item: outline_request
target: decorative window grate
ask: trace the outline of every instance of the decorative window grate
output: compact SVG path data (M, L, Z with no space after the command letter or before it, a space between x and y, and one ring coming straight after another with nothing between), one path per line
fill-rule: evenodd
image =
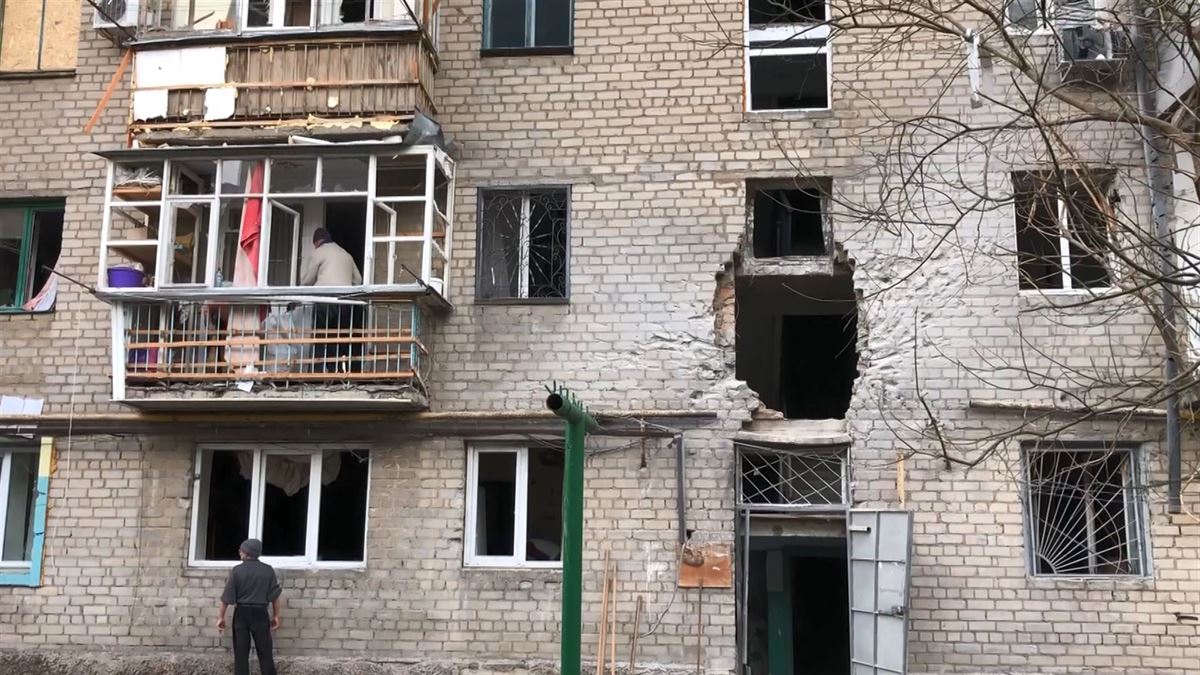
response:
M803 507L840 506L848 503L847 449L792 450L739 446L739 503L743 505L777 507Z
M1027 494L1027 524L1032 572L1037 575L1142 575L1146 572L1144 523L1134 450L1127 448L1081 450L1032 446L1026 448Z
M488 300L516 300L520 301L559 300L567 298L567 242L569 191L564 188L539 188L535 189L487 189L480 192L478 298Z

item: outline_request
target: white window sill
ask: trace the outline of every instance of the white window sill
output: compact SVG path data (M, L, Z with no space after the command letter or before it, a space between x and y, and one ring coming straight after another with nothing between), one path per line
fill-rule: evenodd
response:
M1035 298L1045 296L1051 298L1070 298L1093 297L1097 300L1108 299L1109 294L1121 290L1115 287L1104 287L1102 288L1060 289L1019 289L1019 295L1023 298Z
M1132 589L1148 589L1154 587L1154 579L1150 576L1128 575L1032 575L1028 577L1033 586L1043 588Z
M264 557L261 561L278 570L321 571L366 571L366 562L354 562L338 563L330 562L310 563L291 561L273 561ZM192 570L228 570L238 565L242 561L190 561L187 567Z
M7 572L26 572L30 571L32 567L32 563L28 561L0 561L0 573Z
M747 119L768 119L774 117L782 119L801 119L809 117L819 118L830 117L834 114L832 107L826 107L824 108L775 109L756 110L752 109L748 109L744 110L744 114Z
M522 572L535 571L562 572L562 562L537 562L487 561L472 560L463 562L463 568L469 570Z

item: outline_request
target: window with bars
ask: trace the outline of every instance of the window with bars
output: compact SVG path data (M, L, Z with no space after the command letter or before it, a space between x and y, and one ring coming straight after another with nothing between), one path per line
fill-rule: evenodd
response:
M739 503L745 506L774 507L808 507L839 506L848 504L848 472L846 448L814 449L781 449L739 445Z
M565 188L530 188L526 189L481 189L479 202L477 276L477 299L484 300L528 302L561 301L568 297L568 242L569 190Z
M1026 522L1031 570L1036 575L1060 576L1143 575L1147 573L1147 549L1142 506L1142 494L1135 448L1077 448L1031 445L1024 448L1026 479Z
M1013 174L1019 280L1019 288L1023 290L1066 290L1107 288L1111 283L1105 252L1108 245L1109 191L1111 183L1111 173L1068 173L1063 180L1050 172L1021 172Z

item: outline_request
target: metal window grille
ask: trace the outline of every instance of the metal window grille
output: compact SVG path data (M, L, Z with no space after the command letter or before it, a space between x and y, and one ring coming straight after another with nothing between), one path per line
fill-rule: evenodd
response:
M479 220L480 226L479 245L478 298L496 300L559 300L567 297L567 263L569 191L565 188L487 190L481 192Z
M1027 525L1032 572L1038 575L1140 575L1146 572L1144 521L1142 516L1141 493L1134 450L1128 448L1081 450L1032 446L1026 449L1027 495Z
M751 506L782 507L807 507L840 506L848 503L848 472L846 449L792 450L740 447L739 504Z

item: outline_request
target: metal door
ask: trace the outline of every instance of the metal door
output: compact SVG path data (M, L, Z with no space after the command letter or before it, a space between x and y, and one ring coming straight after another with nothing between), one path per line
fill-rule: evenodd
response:
M912 513L904 511L869 510L849 510L847 521L847 542L849 573L851 675L905 675L907 660L907 623L912 530Z

